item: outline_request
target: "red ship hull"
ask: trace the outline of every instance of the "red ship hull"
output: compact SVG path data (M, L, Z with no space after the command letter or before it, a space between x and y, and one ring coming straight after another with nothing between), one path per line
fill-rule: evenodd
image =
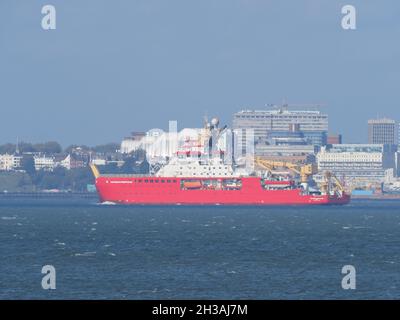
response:
M327 205L331 204L340 205L349 203L351 197L347 194L339 195L321 195L305 194L300 188L296 188L281 190L266 190L262 185L260 177L252 177L240 178L241 184L240 188L234 189L196 189L192 182L193 188L182 188L182 183L186 178L150 177L136 177L128 176L124 177L116 176L101 176L96 179L96 186L99 196L101 202L111 202L121 204L164 205L274 205ZM223 180L218 178L212 178L216 181ZM211 180L204 178L204 180Z

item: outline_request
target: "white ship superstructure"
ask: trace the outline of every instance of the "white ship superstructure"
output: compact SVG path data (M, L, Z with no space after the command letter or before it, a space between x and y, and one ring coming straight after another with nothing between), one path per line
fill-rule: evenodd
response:
M192 158L194 157L184 158L172 158L170 162L161 168L156 174L156 176L184 177L236 177L235 172L232 166L223 163L222 159L218 158L206 159Z

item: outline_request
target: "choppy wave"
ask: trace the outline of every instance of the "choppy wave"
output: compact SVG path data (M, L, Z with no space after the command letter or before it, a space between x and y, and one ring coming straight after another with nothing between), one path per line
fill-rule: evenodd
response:
M105 201L97 204L100 205L116 205L116 203L114 202L109 201Z
M76 253L73 255L76 256L89 257L97 255L96 254L95 250L94 252L90 252Z

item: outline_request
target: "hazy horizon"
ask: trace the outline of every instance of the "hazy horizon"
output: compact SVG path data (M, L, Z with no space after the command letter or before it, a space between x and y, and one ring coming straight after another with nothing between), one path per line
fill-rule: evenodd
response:
M168 129L168 120L177 120L179 129L186 127L201 127L204 114L220 117L222 123L231 126L233 113L243 109L260 109L271 103L280 104L284 98L290 104L322 103L328 105L321 110L329 114L330 133L342 133L345 143L367 141L367 120L378 116L392 118L399 121L400 93L398 86L400 75L400 45L397 38L400 33L400 2L391 0L372 3L359 0L346 1L328 0L277 0L163 1L159 0L109 1L96 0L44 1L34 0L23 2L4 0L0 4L0 104L2 112L0 144L19 141L33 142L58 141L63 147L73 144L96 145L120 141L132 131L146 131L152 128ZM46 31L41 28L41 7L47 4L55 5L57 12L57 29ZM342 5L353 4L357 10L357 30L345 30L341 29Z

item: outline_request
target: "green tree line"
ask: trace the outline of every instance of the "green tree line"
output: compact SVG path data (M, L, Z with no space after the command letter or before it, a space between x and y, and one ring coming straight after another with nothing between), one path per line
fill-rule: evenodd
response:
M91 147L84 145L71 145L63 149L59 143L55 141L48 141L50 142L38 143L34 143L22 142L18 143L18 151L21 153L28 153L35 152L51 154L66 153L71 153L74 148L81 148L84 152L107 153L115 153L121 146L117 143L109 143L95 146ZM16 153L17 149L17 145L12 143L7 143L0 146L0 154L12 154Z
M83 192L87 190L87 184L94 184L95 180L89 167L80 168L76 168L68 170L63 167L57 167L52 171L38 170L37 172L35 169L33 156L29 155L25 155L21 162L21 169L25 171L28 177L23 176L23 177L19 182L19 187L24 190L29 185L33 186L36 190L54 189L67 190L78 192ZM144 174L149 172L149 165L146 159L146 153L142 150L138 150L124 157L124 162L122 166L117 166L117 164L113 163L99 167L101 173L116 174Z

